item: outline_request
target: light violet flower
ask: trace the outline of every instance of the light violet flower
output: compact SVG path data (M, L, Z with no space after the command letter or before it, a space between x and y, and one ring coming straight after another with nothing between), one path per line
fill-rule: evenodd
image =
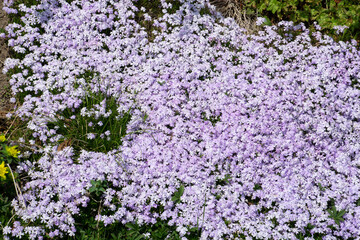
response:
M95 134L93 133L89 133L88 132L87 137L89 140L95 139Z
M344 30L350 28L347 26L334 26L333 29L336 30L336 34L339 34L344 32Z
M265 23L266 22L266 18L262 17L258 17L256 21L256 25L260 26L261 25Z
M70 4L62 0L55 6L53 0L41 0L38 6L31 7L23 5L18 9L23 15L21 24L11 23L6 27L10 47L23 57L19 59L9 58L4 62L4 72L9 73L16 67L18 73L11 75L10 83L13 93L23 98L15 114L28 122L27 126L44 147L41 158L29 166L21 165L20 169L28 173L29 179L21 189L24 199L17 198L11 203L15 213L9 237L23 236L42 237L46 235L56 238L76 235L76 219L93 200L90 190L93 180L109 183L102 195L103 205L95 218L104 225L133 222L152 225L160 218L176 228L183 237L187 236L189 228L199 226L202 239L230 239L236 234L243 234L250 239L295 239L298 232L304 232L309 223L313 225L312 234L325 234L343 238L357 238L360 234L360 207L358 203L360 188L359 150L360 134L360 98L359 73L360 51L354 42L336 42L330 37L319 32L311 33L304 24L294 26L292 22L282 22L277 25L265 26L257 35L248 35L230 18L225 19L219 14L202 14L209 1L179 0L176 11L172 11L168 1L161 0L160 10L167 9L166 14L153 19L156 26L151 33L138 20L138 1L85 0ZM111 121L119 123L126 114L131 115L120 145L106 153L68 147L66 151L56 151L56 143L64 137L60 133L63 126L55 126L54 118L67 115L87 119L99 127ZM346 212L338 226L329 215L329 205ZM119 134L106 129L99 138L111 136ZM88 142L98 137L93 133L87 133ZM145 9L144 19L150 20L149 11ZM152 210L162 208L161 214ZM110 97L116 106L110 106ZM286 37L279 33L286 31Z

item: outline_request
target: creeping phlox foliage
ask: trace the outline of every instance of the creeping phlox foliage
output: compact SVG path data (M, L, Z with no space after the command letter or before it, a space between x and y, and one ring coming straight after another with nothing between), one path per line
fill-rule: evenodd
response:
M23 103L17 110L17 115L29 122L28 127L45 145L45 154L28 173L31 179L22 190L23 198L12 201L17 215L14 224L4 228L4 235L16 237L27 235L32 239L47 234L52 238L76 234L75 218L96 197L102 206L95 210L96 220L107 226L117 223L153 224L161 220L176 228L180 236L185 236L196 226L201 232L201 239L216 239L236 237L254 237L258 239L289 239L319 236L341 237L345 239L360 236L360 53L355 42L337 42L319 32L310 32L302 25L293 26L292 22L282 22L277 26L265 26L258 34L249 36L233 20L222 18L207 1L180 0L175 7L174 1L161 1L162 14L155 18L147 8L134 5L136 1L125 0L119 1L106 0L86 1L42 0L37 6L19 5L18 10L24 13L21 24L13 23L6 28L9 44L22 58L6 60L4 71L11 74L12 90ZM69 146L60 149L56 146L65 138L65 128L76 125L84 136L83 141L121 136L121 143L103 152ZM131 115L125 136L108 127L95 134L90 129L121 118L127 113ZM85 103L92 96L101 96L102 102L93 102L89 108ZM143 26L146 21L154 26L150 31ZM117 104L115 108L107 106L108 99ZM68 121L85 121L71 125Z

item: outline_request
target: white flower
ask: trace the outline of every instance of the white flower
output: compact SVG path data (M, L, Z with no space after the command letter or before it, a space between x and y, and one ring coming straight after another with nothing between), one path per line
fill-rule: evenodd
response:
M6 235L11 233L11 227L7 226L6 225L3 229L3 234L5 234Z
M83 107L80 112L81 116L86 116L87 115L87 111L86 107Z
M262 17L258 17L256 21L256 25L259 26L265 23L266 21L266 19Z
M88 139L94 139L95 138L95 134L93 133L88 133L87 136Z

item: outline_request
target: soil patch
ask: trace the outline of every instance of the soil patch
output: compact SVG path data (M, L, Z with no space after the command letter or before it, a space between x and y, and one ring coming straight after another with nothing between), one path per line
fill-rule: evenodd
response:
M9 49L7 45L7 41L3 38L0 38L0 133L6 131L6 130L9 126L9 120L6 118L6 114L14 108L14 104L10 103L10 99L12 96L11 90L9 82L9 78L4 74L3 75L2 70L4 66L4 62L7 57L9 57ZM8 17L5 11L4 12L2 8L3 6L3 0L0 0L0 28L5 28L8 23Z

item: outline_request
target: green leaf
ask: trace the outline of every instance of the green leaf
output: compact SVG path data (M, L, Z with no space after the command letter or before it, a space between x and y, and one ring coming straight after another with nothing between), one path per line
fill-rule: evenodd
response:
M253 190L255 191L263 189L262 188L260 184L255 184Z
M320 184L322 183L318 183L318 184L320 191L325 191L325 188Z
M279 1L275 0L271 0L269 4L268 9L269 10L274 14L277 12L279 12L280 9L281 11L281 3Z
M231 178L230 174L226 174L224 178L222 179L217 179L216 184L219 185L223 186L230 183L229 181Z
M198 232L198 228L197 227L193 227L188 230L191 232Z
M130 229L137 229L138 227L136 224L132 223L126 223L125 226Z
M183 184L179 187L178 191L174 193L171 199L173 202L178 203L180 202L180 199L184 192L184 186Z
M140 234L142 235L138 235L134 240L139 240L144 238L144 235Z
M163 86L165 83L165 81L159 82L161 81L156 81L161 85L159 86Z
M301 21L308 22L309 18L309 16L308 12L304 11L300 11L299 14L299 20Z
M327 210L329 214L329 217L333 219L334 220L336 224L340 225L340 222L344 221L343 215L345 215L346 211L344 210L337 211L335 206L331 207L333 208Z
M320 12L319 11L315 9L311 9L310 12L311 10L311 16L312 20L315 20L320 14Z
M262 3L259 7L259 11L261 12L265 10L267 7L268 6L264 3Z
M143 117L143 121L145 122L149 116L147 116L149 115L145 113Z
M184 192L184 185L181 185L179 189L179 193L181 197L182 196Z
M263 17L267 20L263 23L268 26L269 26L273 25L272 24L270 20L267 16Z
M316 225L313 225L309 223L308 223L306 227L306 229L310 230L316 227L314 226Z
M179 234L175 231L173 232L172 232L170 240L171 239L176 240L180 240L181 239Z
M101 181L98 181L92 180L90 181L92 185L89 189L90 194L91 193L95 192L96 195L99 196L104 192L105 192L105 187L106 183Z

